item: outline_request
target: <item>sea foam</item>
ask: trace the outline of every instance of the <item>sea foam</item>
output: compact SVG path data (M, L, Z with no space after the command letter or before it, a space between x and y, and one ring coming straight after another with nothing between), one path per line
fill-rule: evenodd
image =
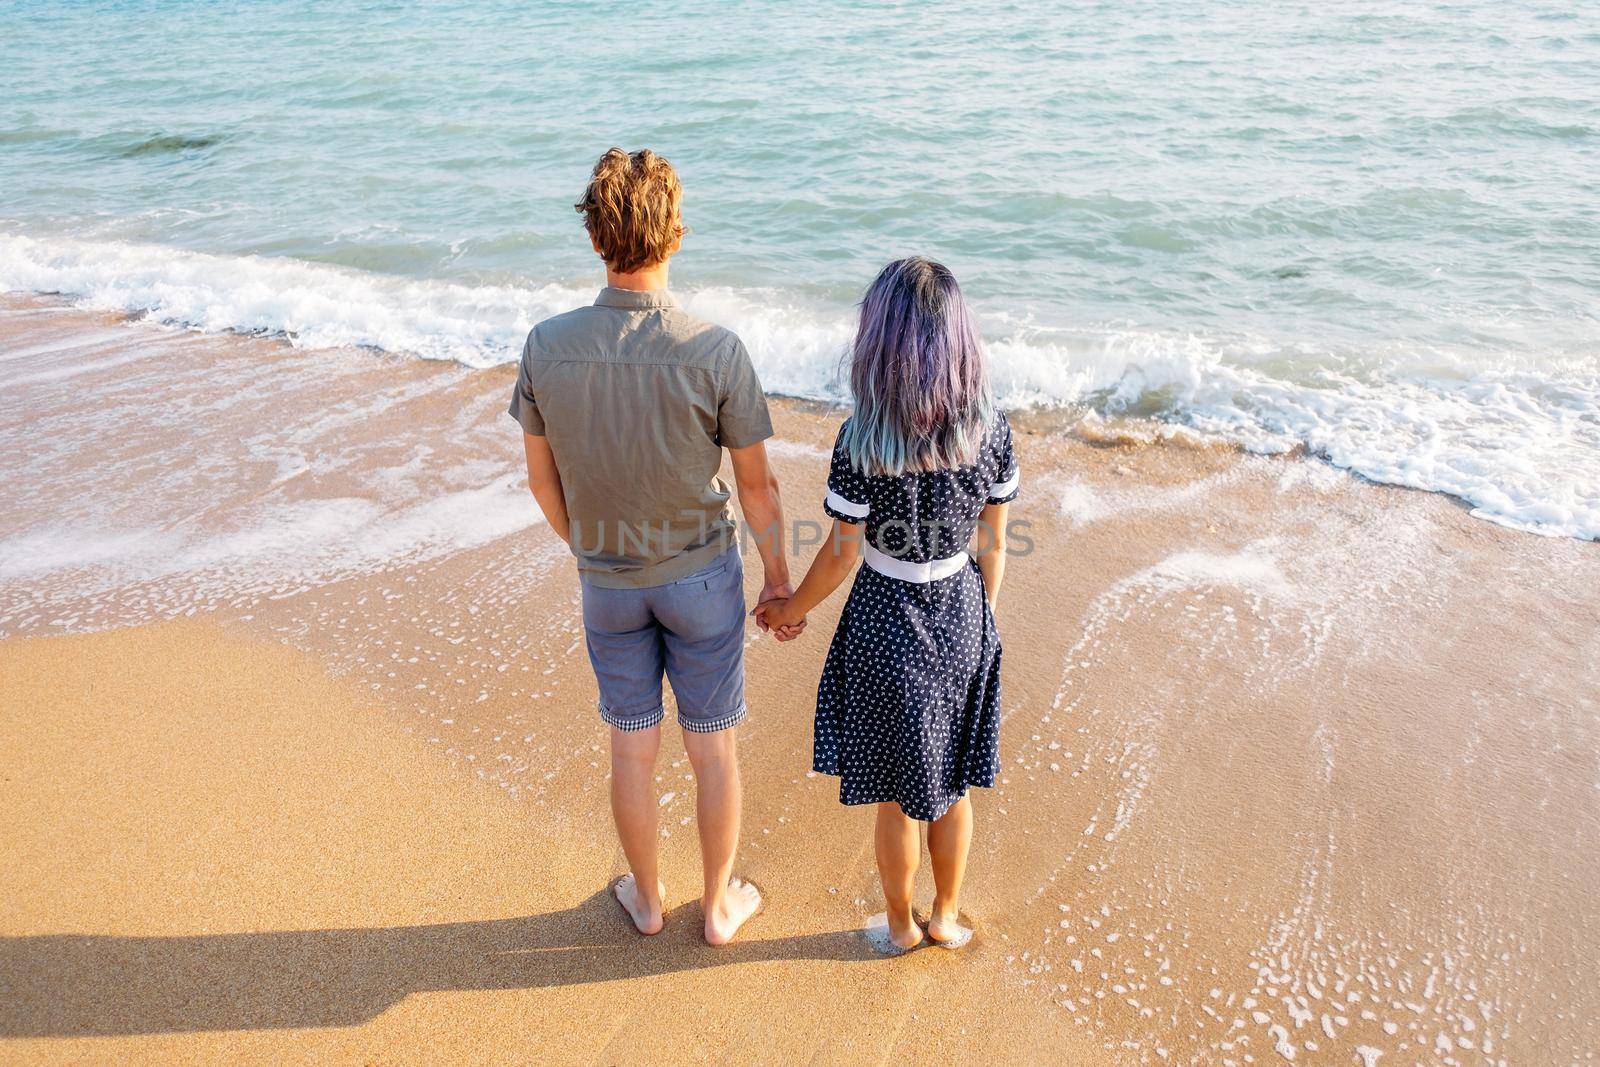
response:
M1352 371L1343 356L1257 337L1087 325L1075 330L1045 329L1000 311L985 312L993 374L1001 402L1009 407L1068 406L1098 413L1148 415L1221 436L1255 452L1302 450L1375 481L1451 494L1469 503L1477 516L1540 534L1600 539L1600 353L1542 365L1475 352L1369 352L1365 371ZM211 255L159 246L0 235L0 289L66 294L84 307L144 315L159 322L203 330L279 335L302 349L366 346L482 367L514 361L533 322L592 300L595 288L560 284L476 286L371 273L286 258ZM853 329L853 309L774 289L690 288L682 296L689 310L741 334L770 393L836 401L847 396L839 368Z

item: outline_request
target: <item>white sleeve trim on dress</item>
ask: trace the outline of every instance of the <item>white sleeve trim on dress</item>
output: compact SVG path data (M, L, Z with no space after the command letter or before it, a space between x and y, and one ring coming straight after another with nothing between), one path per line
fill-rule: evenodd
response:
M870 513L870 505L852 502L830 489L827 493L825 500L828 506L839 513L855 518L864 518Z
M1019 486L1020 476L1020 468L1013 471L1010 478L1002 482L997 482L991 485L989 492L989 496L991 500L1007 496L1015 492Z

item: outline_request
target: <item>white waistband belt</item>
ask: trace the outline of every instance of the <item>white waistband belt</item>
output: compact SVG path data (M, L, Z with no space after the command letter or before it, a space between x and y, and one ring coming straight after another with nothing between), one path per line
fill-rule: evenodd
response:
M948 558L922 563L897 559L878 550L869 543L863 543L863 554L866 564L879 573L891 578L919 584L929 583L953 576L965 568L971 558L966 551Z

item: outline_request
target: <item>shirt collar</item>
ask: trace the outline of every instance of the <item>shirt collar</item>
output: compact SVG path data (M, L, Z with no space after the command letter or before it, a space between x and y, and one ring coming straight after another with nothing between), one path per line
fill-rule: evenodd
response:
M677 301L668 290L630 290L607 286L601 290L595 302L597 306L632 309L647 309L677 307Z

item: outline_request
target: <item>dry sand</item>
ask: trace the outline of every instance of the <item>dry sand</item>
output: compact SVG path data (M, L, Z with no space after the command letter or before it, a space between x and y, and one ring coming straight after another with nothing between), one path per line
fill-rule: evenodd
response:
M637 939L602 890L622 866L606 816L603 740L579 633L573 570L522 490L516 429L500 412L510 375L359 352L301 353L275 341L190 335L15 297L0 306L0 543L5 861L0 874L0 1059L19 1060L237 1059L851 1062L1362 1063L1585 1063L1600 1044L1600 996L1585 968L1600 948L1599 550L1491 526L1444 497L1366 484L1302 457L1260 458L1137 424L1088 427L1017 418L1033 553L1014 557L998 616L1006 651L1003 782L976 797L978 828L967 902L982 926L971 951L875 959L855 932L878 903L865 811L839 807L833 781L808 775L813 687L841 596L790 646L750 634L751 721L740 730L748 805L741 871L766 889L769 907L730 950L698 943L692 778L671 730L660 768L670 927L659 939ZM792 517L814 519L836 413L784 401L773 451Z

